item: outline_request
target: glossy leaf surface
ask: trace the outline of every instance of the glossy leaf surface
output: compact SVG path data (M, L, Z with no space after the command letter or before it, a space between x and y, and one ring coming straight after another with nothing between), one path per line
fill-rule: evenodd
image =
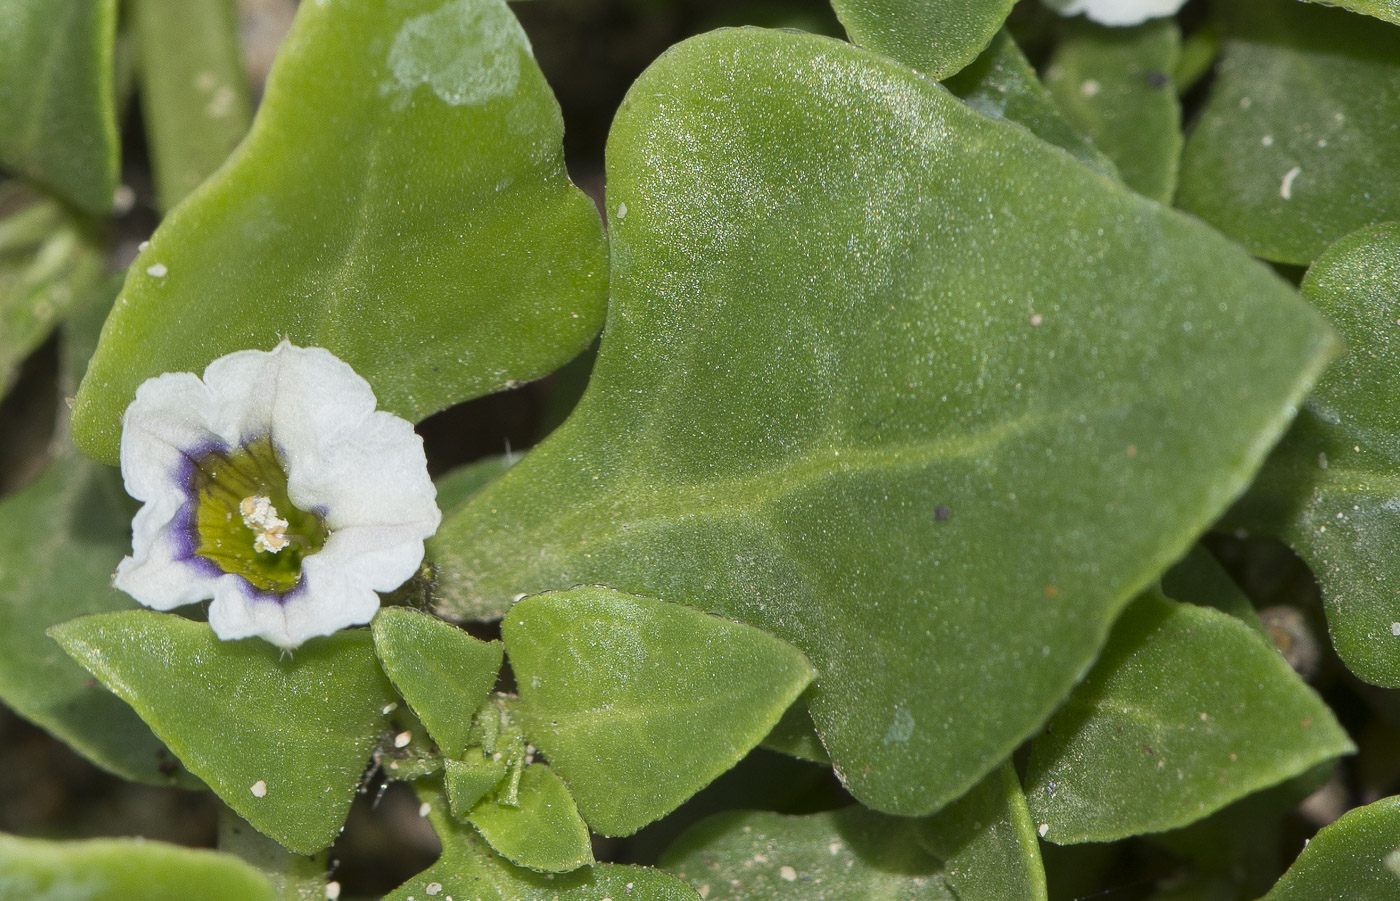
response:
M985 118L911 71L841 42L790 33L743 30L713 33L675 47L640 80L613 125L608 176L615 267L607 328L589 389L569 422L445 522L430 544L444 609L469 618L501 616L515 595L590 583L684 603L760 627L802 649L818 670L808 706L840 776L862 802L893 813L928 813L964 793L1045 720L1091 663L1119 609L1183 551L1243 487L1334 347L1334 337L1288 285L1202 225L1133 194L1014 125Z
M1043 140L1064 148L1087 165L1115 178L1119 176L1115 164L1067 121L1055 101L1009 33L1003 30L997 34L985 51L970 65L944 82L946 87L977 111L993 118L1004 118L1025 126Z
M459 757L467 747L473 715L495 683L503 661L504 647L498 642L484 642L433 616L403 607L383 607L375 617L372 629L376 652L387 675L428 730L446 757Z
M559 873L569 872L593 861L589 831L579 814L565 782L547 766L537 763L524 767L514 804L504 803L500 795L483 799L472 808L468 818L495 851L514 864L542 872Z
M711 816L684 833L662 857L661 866L683 878L708 901L797 901L815 896L828 899L878 899L882 901L954 901L959 898L946 879L940 860L925 850L918 837L919 821L886 816L857 806L808 816L787 816L763 811L732 811Z
M1310 840L1297 859L1263 901L1312 901L1323 898L1344 898L1348 901L1391 901L1400 895L1400 797L1390 797L1350 811L1320 831Z
M1322 587L1332 640L1344 662L1358 676L1377 685L1400 688L1400 496L1400 411L1394 399L1400 395L1400 347L1394 340L1400 313L1400 223L1361 229L1328 249L1307 273L1301 290L1332 320L1347 342L1347 354L1327 371L1248 496L1232 513L1232 523L1283 538L1306 560Z
M252 101L239 54L235 0L136 0L130 5L139 43L142 110L159 208L168 211L218 168L246 133L252 118Z
M104 263L102 242L92 228L64 211L60 204L10 182L0 186L0 396L7 392L21 362L47 338L54 326L90 294L103 276Z
M132 608L134 601L109 586L111 574L130 547L130 524L134 508L123 492L118 472L86 460L69 447L31 484L0 502L0 701L44 728L97 765L124 778L159 785L174 784L175 760L127 704L99 685L44 632L51 627L78 616Z
M1331 243L1366 224L1400 219L1400 78L1400 28L1348 12L1287 0L1236 0L1218 6L1227 26L1217 78L1184 152L1178 205L1206 220L1262 258L1293 264L1309 264Z
M1104 27L1082 20L1073 22L1046 69L1046 85L1066 120L1113 161L1125 184L1158 202L1169 202L1174 192L1182 144L1181 112L1172 78L1180 56L1180 34L1174 19L1158 19L1132 28Z
M206 901L276 901L272 886L254 868L230 855L139 839L115 838L68 842L57 842L0 835L0 897L11 899L83 901L187 901L193 897Z
M579 589L528 598L514 607L503 621L502 632L519 686L521 722L530 741L541 750L569 784L586 821L596 830L609 835L627 835L670 811L737 762L765 737L812 679L811 665L796 648L755 628L714 617L685 606L598 589Z
M0 22L0 142L0 167L35 182L89 213L102 214L111 209L118 178L118 139L113 81L113 56L118 0L7 0Z
M190 770L204 780L230 807L255 827L297 853L311 854L331 844L342 824L373 747L384 726L382 709L396 697L378 665L367 631L346 631L307 642L290 655L262 640L220 642L206 624L144 610L88 616L50 630L68 652L135 709Z
M1130 606L1114 629L1099 661L1031 745L1025 792L1033 819L1047 826L1043 838L1060 844L1117 839L1184 826L1252 792L1287 780L1326 760L1356 750L1324 702L1299 679L1274 647L1242 622L1212 609L1170 601L1151 591Z
M428 816L442 844L442 855L434 865L385 897L384 901L402 901L452 897L480 901L622 901L629 898L650 901L698 901L697 893L675 878L651 868L597 863L566 874L539 873L513 865L491 851L471 827L457 822L451 815L439 781L418 782L418 794L428 808Z
M416 0L400 3L304 3L280 53L252 131L225 168L167 216L135 263L78 397L72 428L85 453L115 463L122 412L143 380L166 371L201 372L211 360L240 348L272 348L284 335L300 346L325 346L370 381L382 407L410 419L548 372L576 355L595 334L602 319L606 288L606 247L597 211L563 171L561 115L505 0Z

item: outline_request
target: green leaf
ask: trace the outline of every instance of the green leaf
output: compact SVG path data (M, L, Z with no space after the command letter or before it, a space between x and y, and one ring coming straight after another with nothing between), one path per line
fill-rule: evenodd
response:
M1055 101L1009 33L1003 30L997 34L990 45L972 64L945 81L945 86L974 109L993 118L1004 118L1025 126L1041 139L1065 149L1087 165L1114 178L1119 177L1115 164L1076 130L1065 118Z
M410 708L404 709L391 702L383 711L388 718L387 727L374 751L373 761L378 765L387 780L409 782L438 773L444 769L444 755L427 729ZM406 738L408 744L401 744Z
M252 101L239 54L235 0L134 0L132 14L139 43L142 110L159 208L168 211L221 165L248 130L252 115Z
M44 634L52 626L81 615L131 608L131 599L110 587L111 574L130 546L130 521L135 509L124 494L118 472L86 460L69 447L33 482L0 503L0 700L26 718L43 727L98 766L127 779L158 785L174 785L176 765L164 746L126 704L93 681L86 672ZM187 786L198 784L186 777L180 781Z
M463 760L449 759L445 761L444 781L453 813L460 821L467 822L472 808L505 778L507 766L505 760L469 751Z
M766 630L803 650L819 673L808 705L840 777L862 803L891 812L925 814L960 796L1042 724L1091 664L1119 610L1181 554L1243 488L1335 346L1335 338L1292 288L1205 226L1133 194L1014 125L987 119L910 70L837 41L792 33L739 29L702 36L673 48L644 75L614 121L607 168L615 266L608 324L589 389L570 420L444 523L431 543L442 609L460 617L499 617L517 594L591 584L692 605Z
M327 851L311 857L294 854L261 833L226 807L220 806L217 843L219 850L236 856L261 873L272 887L274 897L279 901L324 901L326 894L328 855Z
M1219 56L1220 46L1220 38L1217 27L1211 22L1203 25L1183 36L1176 68L1173 77L1178 94L1183 95L1192 90L1212 71Z
M1026 799L1043 838L1059 844L1114 840L1147 832L1159 832L1187 825L1250 793L1294 777L1321 762L1356 750L1324 702L1298 678L1274 647L1240 621L1212 609L1170 601L1150 591L1124 612L1096 666L1032 743L1026 779Z
M686 880L708 901L801 901L813 897L841 899L883 899L906 901L954 901L959 898L943 873L941 861L924 849L918 837L919 821L888 816L853 805L842 809L803 817L757 811L731 811L711 816L685 832L662 857L661 866Z
M348 631L312 640L289 655L261 639L220 642L206 624L144 610L87 616L49 630L66 651L133 707L194 774L199 775L232 809L258 829L296 853L309 855L329 845L339 832L374 744L384 726L382 709L396 697L376 662L368 632Z
M1161 584L1162 594L1173 600L1213 607L1242 621L1272 643L1272 638L1248 598L1212 554L1198 543L1162 577Z
M440 509L449 512L461 506L473 495L511 467L521 458L519 454L507 454L475 461L455 468L434 480L437 493L437 502Z
M1246 897L1256 897L1269 889L1287 863L1281 853L1295 838L1293 818L1287 816L1305 799L1322 788L1337 769L1336 761L1329 761L1283 783L1247 796L1184 828L1152 835L1153 843L1163 846L1182 859L1190 860L1198 870L1227 874L1238 886L1228 901Z
M1400 348L1392 339L1400 313L1400 223L1365 228L1341 240L1319 258L1304 278L1303 293L1335 323L1347 343L1349 353L1326 373L1304 405L1297 422L1268 463L1250 494L1231 514L1231 524L1283 538L1308 563L1322 587L1332 640L1345 664L1361 678L1383 687L1400 687L1400 476L1400 417L1393 399L1400 390Z
M1285 263L1308 264L1335 240L1370 223L1400 218L1400 140L1395 132L1400 115L1400 28L1294 0L1233 0L1218 6L1227 26L1218 73L1205 106L1185 148L1178 205L1208 221L1260 257Z
M135 263L76 402L72 432L84 451L106 462L117 460L120 417L141 381L166 371L201 371L212 359L242 348L270 348L286 335L296 344L325 346L369 380L383 408L415 420L457 402L548 373L577 354L597 332L605 307L607 250L595 205L568 181L563 162L561 115L518 24L502 0L409 0L399 3L304 3L278 57L252 131L227 164L165 219Z
M830 759L821 743L805 701L799 699L789 706L777 723L761 743L762 746L803 760L821 763L829 763Z
M404 607L383 607L375 617L372 628L376 652L387 675L428 730L446 757L459 757L467 747L473 715L495 683L503 661L504 648L499 642L484 642L435 617Z
M1400 24L1400 0L1313 0L1328 6L1337 6L1393 23Z
M1082 19L1067 23L1067 34L1054 53L1046 71L1046 85L1067 121L1113 161L1125 184L1142 194L1166 204L1174 193L1182 145L1181 112L1172 78L1180 57L1180 34L1174 19L1165 18L1128 28L1099 26Z
M0 22L0 115L0 165L50 190L86 212L101 215L111 210L118 181L118 139L113 81L117 0L7 0Z
M58 202L38 196L13 181L0 185L0 396L8 391L22 361L48 337L55 325L91 294L102 278L105 264L103 243L92 227L66 212Z
M1348 901L1394 901L1400 891L1400 797L1390 797L1350 811L1318 832L1306 845L1295 862L1262 901L1313 901L1324 898L1344 898Z
M61 327L61 335L58 386L64 397L71 397L76 391L99 339L102 327L120 290L122 278L117 274L107 274L64 320ZM64 441L71 443L66 436L67 416L61 413L60 420L64 428Z
M944 862L945 874L959 901L1046 901L1048 894L1039 845L1018 777L1010 763L1004 763L963 797L935 816L920 821L919 837L925 849Z
M542 872L566 873L593 862L589 831L579 814L565 782L546 765L535 763L524 768L514 803L507 803L500 795L480 800L470 811L468 818L495 851L514 864Z
M646 867L599 864L580 868L568 874L539 873L513 865L490 850L472 828L459 823L450 816L440 781L426 780L417 784L419 795L429 811L428 816L442 843L442 857L431 867L385 897L384 901L402 901L452 897L480 901L626 901L697 901L696 893L669 875Z
M107 901L187 901L193 897L206 901L276 901L271 885L254 868L229 855L207 850L186 848L148 840L123 838L57 842L0 835L0 895L7 899Z
M1014 0L831 0L833 9L853 42L893 58L935 79L941 79L957 72L976 58L990 42L1010 13Z
M812 679L811 665L797 649L755 628L713 617L688 607L593 587L531 597L514 606L502 624L502 633L519 686L520 712L525 733L570 785L584 818L595 830L610 835L627 835L670 811L737 762L766 736Z

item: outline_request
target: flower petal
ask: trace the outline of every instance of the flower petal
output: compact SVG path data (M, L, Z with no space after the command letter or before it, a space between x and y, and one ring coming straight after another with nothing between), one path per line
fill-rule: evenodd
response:
M415 574L424 558L424 543L421 524L411 523L406 525L353 527L332 532L321 551L313 558L319 561L317 566L334 567L349 574L370 589L380 592L394 591Z
M349 626L368 623L379 609L379 597L375 592L331 561L322 560L322 555L314 555L303 562L303 582L293 591L281 596L257 592L242 578L230 575L220 578L217 592L209 611L209 623L218 637L225 640L259 637L285 649L295 648L310 638L329 634Z
M353 572L348 571L333 557L317 554L303 562L303 573L307 588L304 596L294 605L289 605L289 630L298 643L316 635L324 635L349 626L368 624L380 608L380 600L373 588L360 581Z
M1067 3L1051 3L1062 15L1070 16L1082 13L1092 21L1109 26L1130 26L1140 24L1148 20L1175 14L1184 4L1185 0L1071 0Z
M208 611L208 621L216 636L223 640L233 640L254 637L261 637L283 648L294 647L295 643L289 641L284 610L291 596L280 596L258 592L244 579L235 575L227 574L219 579L216 592Z
M333 531L358 526L390 526L423 540L435 532L442 518L436 504L436 489L428 475L422 442L409 423L387 412L377 412L363 419L348 439L321 447L316 455L294 455L288 447L288 490L292 501L303 509L323 510L327 527Z
M168 373L142 383L124 415L121 443L121 468L126 491L137 500L148 501L167 493L184 491L191 457L224 444L211 426L216 401L193 373Z
M193 555L191 530L182 515L183 498L168 493L144 504L133 519L133 554L120 561L112 585L148 607L163 610L213 598L219 574L212 563Z
M301 348L284 341L270 352L252 350L233 353L212 362L205 370L203 381L217 401L218 416L215 427L230 445L244 444L255 438L271 435L280 452L295 456L315 453L324 447L332 447L375 410L376 402L371 386L348 365L323 348Z

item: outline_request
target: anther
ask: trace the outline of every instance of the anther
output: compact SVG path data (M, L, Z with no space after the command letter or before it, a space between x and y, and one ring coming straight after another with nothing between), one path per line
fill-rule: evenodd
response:
M290 543L285 533L289 524L287 520L278 517L276 509L267 496L255 495L241 499L240 508L244 525L255 532L254 549L259 552L278 553Z

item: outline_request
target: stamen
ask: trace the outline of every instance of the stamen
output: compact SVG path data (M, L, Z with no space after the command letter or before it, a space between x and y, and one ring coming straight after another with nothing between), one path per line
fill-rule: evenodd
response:
M263 436L230 451L210 451L197 461L189 489L197 502L195 529L198 555L213 562L222 572L240 576L261 592L284 594L300 585L303 559L323 548L327 534L324 524L314 512L301 511L288 497L286 476L280 459L269 437Z
M289 540L285 533L290 523L285 519L279 518L277 511L267 496L255 495L241 499L240 508L244 525L257 533L254 542L254 547L256 551L276 554L288 546Z

